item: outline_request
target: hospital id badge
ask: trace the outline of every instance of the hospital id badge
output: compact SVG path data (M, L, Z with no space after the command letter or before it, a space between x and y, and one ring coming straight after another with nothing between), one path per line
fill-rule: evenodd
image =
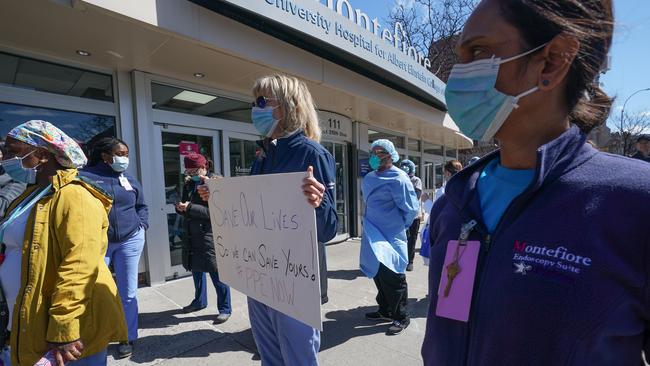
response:
M126 177L122 175L122 176L119 177L119 181L120 185L128 191L132 191L133 189L133 188L130 183Z
M481 245L479 241L467 241L461 242L454 240L448 242L444 263L441 274L437 303L435 312L436 316L452 319L464 322L468 321L479 254Z

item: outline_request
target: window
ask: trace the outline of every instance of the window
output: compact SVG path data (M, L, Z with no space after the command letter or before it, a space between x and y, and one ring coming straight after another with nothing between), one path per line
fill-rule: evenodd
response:
M232 177L241 176L246 176L250 175L253 162L257 155L258 150L260 149L255 141L244 140L235 138L229 138L230 162L230 173Z
M112 81L111 75L104 74L18 56L0 52L0 84L8 85L33 90L110 102L114 101Z
M442 156L443 154L443 150L442 146L433 144L426 142L423 143L424 147L424 153L429 154Z
M420 151L420 141L418 140L412 139L408 139L408 149L410 153L419 153Z
M397 149L401 149L405 148L405 136L399 136L387 133L375 131L368 129L368 140L370 144L379 139L386 139L392 142Z
M434 184L434 178L435 170L434 163L430 161L425 161L423 165L423 171L420 177L423 181L424 189L427 190L433 190L436 188Z
M446 148L445 151L447 157L449 158L456 159L457 157L457 150L455 149Z
M152 108L157 109L170 111L231 120L242 122L251 123L251 103L233 99L227 97L208 94L202 92L198 92L167 85L152 83Z
M75 112L53 109L34 107L16 104L4 103L0 102L0 134L3 139L11 129L29 120L38 119L50 122L62 130L81 145L86 150L87 150L85 145L90 141L97 138L116 135L115 117L102 115Z

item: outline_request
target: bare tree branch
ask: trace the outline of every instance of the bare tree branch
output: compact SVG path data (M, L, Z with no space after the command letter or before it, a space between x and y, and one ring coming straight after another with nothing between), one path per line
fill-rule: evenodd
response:
M637 138L641 135L650 133L650 115L646 112L625 112L623 117L622 130L612 134L612 138L610 142L610 151L618 152L623 151L624 155L628 156L635 153L635 145Z
M403 24L406 41L419 52L424 54L432 61L430 70L444 81L446 81L452 65L457 61L454 50L459 35L467 19L479 0L415 0L407 5L403 1L395 0L395 5L385 22L394 29L397 22Z

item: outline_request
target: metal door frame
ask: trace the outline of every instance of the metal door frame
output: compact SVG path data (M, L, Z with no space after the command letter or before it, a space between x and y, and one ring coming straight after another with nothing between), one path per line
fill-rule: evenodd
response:
M180 265L172 266L171 261L171 255L169 245L167 215L175 212L174 204L167 204L165 199L164 172L164 164L162 150L162 133L170 133L185 134L208 137L212 137L213 150L212 154L214 162L214 169L217 173L221 172L221 146L220 131L216 130L207 129L164 124L159 124L154 122L154 149L158 149L159 154L154 154L156 160L152 163L159 168L154 170L156 175L156 181L162 183L155 186L151 193L154 207L150 208L151 214L163 216L158 218L157 222L165 224L158 225L149 229L149 234L153 240L149 242L157 248L151 252L156 252L159 265L163 263L165 268L164 272L166 280L185 276L191 274Z
M350 187L349 175L350 175L348 163L348 156L350 153L347 142L339 141L323 141L322 144L332 144L333 150L332 154L336 163L336 146L339 145L342 147L343 155L341 161L343 165L343 200L341 200L344 204L344 218L347 228L346 232L339 234L337 231L337 235L329 242L334 243L343 241L349 238L351 234L350 207L349 197ZM334 197L335 210L339 201L337 199L335 190ZM336 171L335 176L336 178Z

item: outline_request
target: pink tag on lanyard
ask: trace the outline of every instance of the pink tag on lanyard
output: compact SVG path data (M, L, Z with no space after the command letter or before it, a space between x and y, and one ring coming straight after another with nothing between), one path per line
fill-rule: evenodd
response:
M435 313L437 316L467 322L469 318L469 314L472 300L472 296L480 248L481 246L479 241L467 241L459 248L459 241L452 240L448 242L444 263L442 270L437 302ZM448 271L449 265L456 261L459 269L451 282L445 297L445 293L449 282Z

